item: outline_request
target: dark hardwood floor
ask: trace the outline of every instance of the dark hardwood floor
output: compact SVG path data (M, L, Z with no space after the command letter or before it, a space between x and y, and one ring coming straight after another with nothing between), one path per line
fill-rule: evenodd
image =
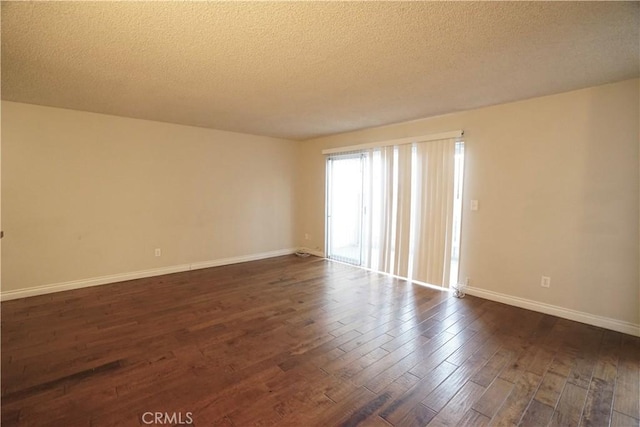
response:
M281 425L288 426L415 426L554 425L579 426L639 426L640 338L468 296L460 301L444 293L341 264L314 258L302 259L291 256L64 292L2 303L2 426L108 426L145 425L159 412L161 422L172 425L221 426Z

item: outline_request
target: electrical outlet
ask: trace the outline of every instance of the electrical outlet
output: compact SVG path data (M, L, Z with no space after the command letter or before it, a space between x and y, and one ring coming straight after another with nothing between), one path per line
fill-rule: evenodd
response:
M466 277L464 285L467 287L470 285L470 278L468 277Z
M542 276L540 286L546 288L550 288L550 277L546 276Z
M310 240L310 234L306 233L305 234L305 240Z
M161 255L161 250L160 248L156 248L155 251L155 255L156 257L160 257Z

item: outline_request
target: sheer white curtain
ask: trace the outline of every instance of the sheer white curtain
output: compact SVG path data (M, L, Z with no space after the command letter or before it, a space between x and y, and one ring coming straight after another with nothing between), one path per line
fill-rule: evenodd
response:
M365 156L364 179L363 265L373 269L435 285L448 286L451 261L454 197L455 163L455 138L417 143L374 148L367 151Z

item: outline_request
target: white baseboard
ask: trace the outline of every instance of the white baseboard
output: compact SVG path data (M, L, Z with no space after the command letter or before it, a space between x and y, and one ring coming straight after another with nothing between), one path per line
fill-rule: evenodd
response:
M289 248L287 249L278 250L249 255L221 259L194 263L190 264L190 270L194 270L199 269L215 267L240 263L264 259L292 254L296 252L297 248Z
M473 287L466 287L465 291L467 294L494 301L559 317L608 329L636 336L640 336L640 324L635 324L628 322L578 311L509 295L496 292Z
M325 253L304 248L290 248L285 249L242 256L172 266L97 277L9 291L0 292L0 300L4 301L76 289L174 273L252 261L292 254L299 250L324 259ZM494 301L596 326L640 337L640 325L615 319L591 314L496 292L473 287L466 287L465 292L471 295Z
M103 276L66 282L52 284L16 290L0 292L0 300L4 301L58 292L101 285L118 282L162 275L193 270L239 263L292 254L298 249L296 248L285 249L248 255L194 263L171 266L132 272Z
M308 253L311 255L313 255L321 258L325 258L325 253L321 251L314 250L307 248L303 247L299 249L299 250L303 252Z

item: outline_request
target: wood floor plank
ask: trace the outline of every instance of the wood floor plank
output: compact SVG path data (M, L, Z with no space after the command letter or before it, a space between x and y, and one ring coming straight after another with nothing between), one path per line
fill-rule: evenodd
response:
M542 381L535 395L534 399L541 403L551 407L551 408L555 408L558 401L567 381L567 377L562 376L552 372L547 372Z
M398 378L407 373L423 359L430 356L441 347L453 338L451 334L444 332L429 341L417 351L413 352L390 367L379 374L370 379L365 383L366 387L375 392L379 392Z
M496 413L512 390L515 385L500 378L497 378L485 391L475 403L473 404L472 409L484 415L490 419L493 418Z
M553 360L555 353L544 348L540 348L537 352L528 368L529 371L541 376L545 374L549 366Z
M464 330L453 336L453 337L440 347L429 353L428 356L410 369L411 373L421 378L423 377L437 366L439 365L458 349L465 344L470 337L474 336L478 332L470 330Z
M365 367L358 365L351 364L348 368L348 375L356 384L365 385L369 379L378 375L388 369L407 356L418 350L430 340L418 334L412 341L408 342L394 351L389 352L381 358L373 363Z
M590 380L591 380L594 367L595 367L595 356L592 354L581 354L576 359L576 363L572 371L569 376L568 381L573 384L584 389L588 388Z
M403 395L420 381L420 379L408 373L407 373L396 380L385 388L381 393L377 393L377 396L384 396L384 398L373 405L368 403L365 407L359 409L356 413L368 413L367 420L373 418L379 420L383 420L378 416L389 407L392 403ZM387 425L389 425L386 421L382 421Z
M640 420L634 418L618 412L614 410L610 426L613 427L636 427L640 426Z
M471 379L471 380L480 385L486 387L490 385L508 362L510 359L510 352L503 350L493 355L487 362Z
M434 427L457 426L466 413L485 390L486 388L471 381L467 381L439 412L437 410L437 415L431 420L428 426Z
M609 424L611 418L613 402L614 382L608 382L599 378L593 378L588 391L582 418L582 425L586 426L595 427Z
M612 416L615 384L617 373L619 347L621 340L620 334L609 332L605 332L598 354L586 400L581 425L592 427L596 427L609 424Z
M417 406L422 399L430 393L456 369L455 365L446 362L444 362L435 368L415 385L402 395L389 404L387 408L381 413L381 417L394 425L398 423L410 412Z
M359 424L357 424L361 427L389 427L390 425L385 421L381 418L377 416L372 416L364 420Z
M568 378L574 367L576 363L576 357L575 352L569 349L562 348L555 356L549 368L548 367L548 372L552 372L557 374L563 377Z
M417 404L396 424L393 426L400 427L408 427L423 426L427 425L433 418L437 414L429 408L428 408L421 404Z
M459 420L457 425L460 427L483 427L488 425L490 421L490 418L470 408L460 420Z
M460 366L428 395L421 401L424 405L438 412L442 410L449 401L474 375L484 364L486 359L480 356L474 356ZM475 390L480 390L476 386ZM484 387L481 386L483 392Z
M361 422L368 417L368 414L384 403L384 396L375 396L375 394L361 386L356 392L343 399L317 417L316 423L327 425L339 425L347 423L347 425L355 425Z
M490 425L498 426L511 425L517 425L529 404L529 403L541 381L541 377L533 373L527 372L520 376L509 395L505 400L503 404L492 419Z
M567 382L552 417L550 425L555 426L574 426L579 424L587 393L587 390L572 383Z
M550 422L554 412L554 408L535 400L533 400L526 409L519 423L523 427L532 427L547 426Z
M313 257L285 256L245 263L191 271L1 302L1 421L3 426L140 426L144 412L192 413L194 425L230 426L405 426L444 425L476 426L531 425L638 426L640 382L640 338L634 337L474 297L452 298L449 293L418 286L396 278Z
M623 414L635 419L640 419L640 365L638 362L638 354L640 354L640 348L635 340L624 337L621 349L614 395L614 410L619 413Z

